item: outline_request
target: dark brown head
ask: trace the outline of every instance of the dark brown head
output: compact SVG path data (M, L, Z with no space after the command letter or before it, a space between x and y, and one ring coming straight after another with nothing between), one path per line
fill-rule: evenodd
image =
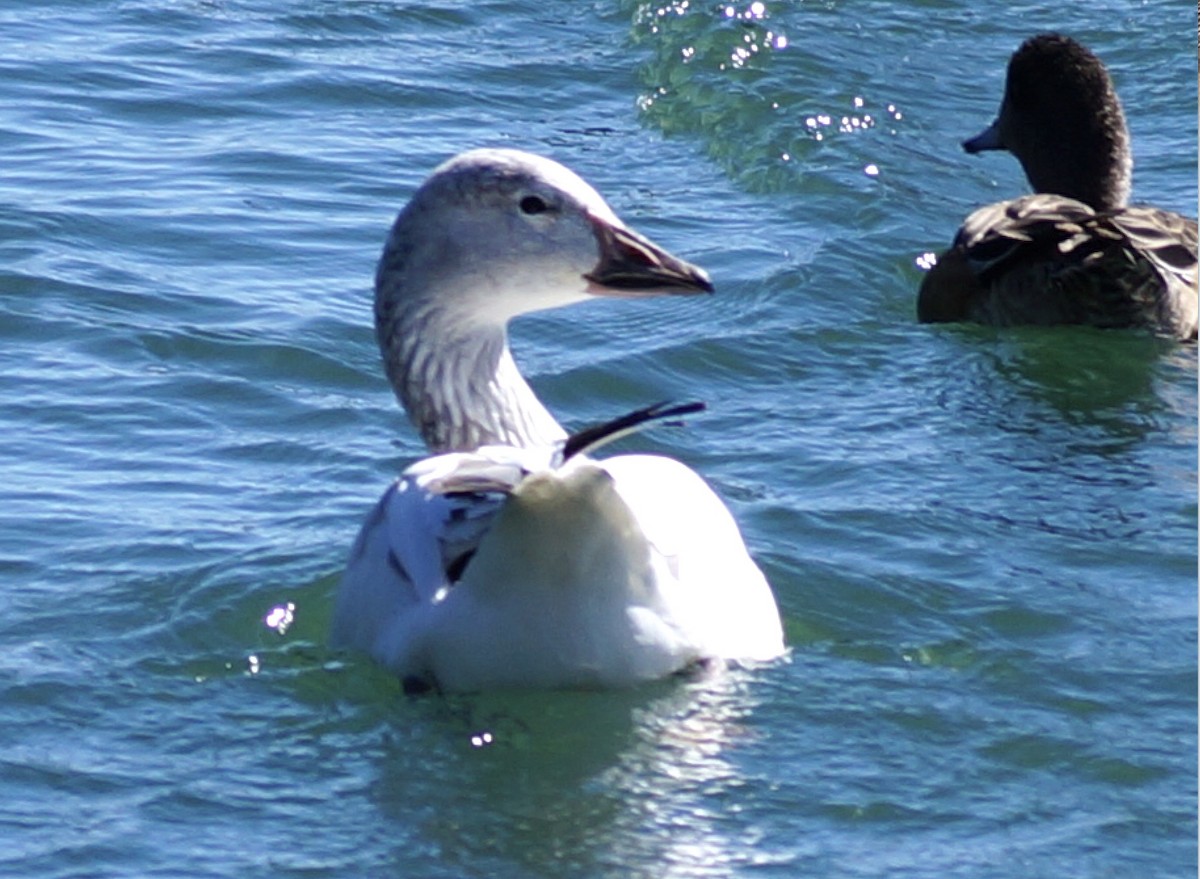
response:
M1075 198L1099 211L1123 207L1129 198L1132 165L1128 131L1121 106L1108 73L1100 59L1074 39L1056 34L1042 34L1029 39L1013 54L1008 67L1006 86L998 117L990 128L962 144L967 153L1003 148L1017 156L1034 191Z

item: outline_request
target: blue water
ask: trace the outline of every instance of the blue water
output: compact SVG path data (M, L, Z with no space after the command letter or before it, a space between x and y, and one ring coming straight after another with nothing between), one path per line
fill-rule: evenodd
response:
M934 877L1194 876L1197 868L1197 348L1085 329L1005 330L915 324L916 257L944 246L970 208L1026 189L1011 156L966 157L956 145L995 115L1008 54L1033 31L1062 28L1092 46L1111 66L1134 132L1136 199L1196 215L1196 22L1188 5L1164 0L986 4L966 0L689 3L586 2L65 2L0 6L0 875L15 877ZM710 414L624 443L677 456L708 477L733 508L784 609L790 656L766 668L618 693L529 693L412 700L371 663L326 647L332 592L361 517L419 446L383 379L369 321L373 266L393 215L434 164L475 145L510 145L546 153L577 169L636 227L713 272L719 294L689 302L602 302L522 319L513 330L517 358L551 409L573 427L663 398L706 400Z

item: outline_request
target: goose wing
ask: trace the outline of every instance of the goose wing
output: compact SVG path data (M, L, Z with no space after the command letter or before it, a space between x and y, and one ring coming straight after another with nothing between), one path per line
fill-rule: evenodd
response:
M473 453L447 453L413 463L384 493L363 524L349 557L336 600L333 627L333 642L374 653L398 620L423 613L440 602L458 579L507 496L533 469L548 464L550 450L529 450L512 447L486 447Z
M449 689L513 685L618 685L659 676L702 658L768 659L784 649L778 612L764 577L749 556L730 513L700 477L680 463L656 456L630 455L595 463L580 451L653 422L699 409L659 404L584 431L552 448L486 447L472 453L451 453L419 461L388 489L362 527L344 575L335 610L335 642L366 651L402 676L415 676Z
M653 455L623 455L600 461L648 546L660 617L681 633L700 656L731 661L766 661L784 652L783 632L778 608L766 578L749 553L732 513L711 487L697 473L677 460Z

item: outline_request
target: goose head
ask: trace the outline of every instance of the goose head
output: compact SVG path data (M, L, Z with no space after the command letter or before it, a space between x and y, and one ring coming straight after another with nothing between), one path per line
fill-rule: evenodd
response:
M1013 55L1008 66L1005 90L996 121L980 134L963 142L964 150L972 154L987 150L1008 150L1017 157L1034 191L1071 197L1101 211L1124 207L1130 193L1132 165L1127 124L1110 76L1100 59L1076 40L1056 34L1040 34L1025 41Z
M462 153L436 169L397 216L377 268L375 291L376 334L389 380L402 405L432 451L469 450L484 444L535 445L560 440L567 436L520 375L508 349L506 325L512 317L600 296L632 297L712 292L707 274L625 226L596 191L573 172L552 160L516 150L484 149Z
M574 172L547 158L511 149L478 149L458 155L436 169L397 217L379 265L376 281L377 319L387 323L390 313L415 305L452 310L460 324L501 324L520 314L566 305L595 296L638 296L711 292L712 286L705 271L679 258L625 226L600 195Z

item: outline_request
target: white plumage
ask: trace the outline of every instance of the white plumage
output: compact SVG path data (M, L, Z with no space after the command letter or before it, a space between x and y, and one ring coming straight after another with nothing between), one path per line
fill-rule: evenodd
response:
M399 215L381 259L376 280L376 328L389 379L434 456L413 464L385 494L362 527L338 592L334 620L334 642L365 651L415 686L460 690L506 687L623 686L672 674L702 660L768 660L783 652L781 623L771 590L750 556L730 512L698 475L677 461L658 456L626 455L598 461L576 450L521 377L507 347L506 324L512 316L600 295L633 296L709 292L705 274L626 228L594 190L566 168L542 157L510 150L475 150L438 167ZM653 407L627 421L632 427L661 416Z

